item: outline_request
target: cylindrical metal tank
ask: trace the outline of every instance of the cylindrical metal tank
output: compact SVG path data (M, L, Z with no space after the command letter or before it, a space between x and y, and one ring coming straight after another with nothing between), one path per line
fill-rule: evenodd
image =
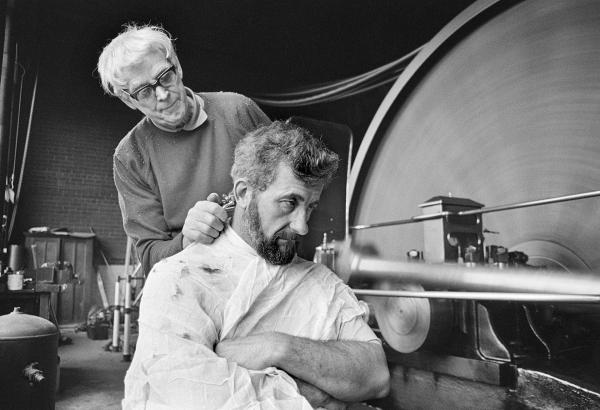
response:
M11 313L0 317L0 409L55 409L55 392L57 372L57 366L58 330L54 324L45 319L20 312L18 307Z

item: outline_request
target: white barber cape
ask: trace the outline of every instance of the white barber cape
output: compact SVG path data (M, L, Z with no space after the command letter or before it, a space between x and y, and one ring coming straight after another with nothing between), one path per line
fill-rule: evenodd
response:
M379 341L362 317L364 311L351 291L339 278L324 266L296 257L290 264L283 266L269 265L229 225L212 245L195 244L155 265L146 282L140 308L139 335L133 360L125 378L125 397L122 403L124 409L312 409L307 400L299 394L295 381L282 370L272 367L257 371L249 370L216 355L212 349L219 341L270 331L275 331L318 340L346 340Z

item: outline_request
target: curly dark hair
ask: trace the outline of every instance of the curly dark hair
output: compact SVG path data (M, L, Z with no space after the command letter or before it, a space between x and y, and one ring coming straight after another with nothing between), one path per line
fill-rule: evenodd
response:
M280 121L275 121L269 125L260 127L246 135L236 146L234 162L231 172L232 179L246 178L251 188L263 191L273 182L278 165L282 162L290 166L296 177L308 185L327 184L332 180L338 168L339 162L339 156L325 146L322 141L312 136L308 130L293 124L288 120L284 122Z

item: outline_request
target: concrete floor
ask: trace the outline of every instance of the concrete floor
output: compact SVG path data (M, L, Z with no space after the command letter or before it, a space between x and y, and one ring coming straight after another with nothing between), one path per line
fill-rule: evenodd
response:
M60 346L58 352L60 359L60 380L59 391L56 396L56 410L72 410L89 409L116 410L121 408L121 400L123 396L123 381L129 362L123 361L122 353L109 352L104 349L110 340L92 340L88 338L86 332L75 332L73 327L61 328L61 335L72 339L72 343Z

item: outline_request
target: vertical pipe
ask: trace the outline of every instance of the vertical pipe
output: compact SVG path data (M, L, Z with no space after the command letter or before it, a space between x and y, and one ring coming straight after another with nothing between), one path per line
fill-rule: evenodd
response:
M127 355L129 355L129 328L130 324L129 307L130 309L131 278L129 273L131 256L131 251L133 246L133 242L131 238L127 236L126 249L126 254L124 263L124 267L123 278L125 281L125 296L124 319L123 354L124 360L127 360Z
M7 161L8 136L10 117L10 98L12 78L12 17L14 10L15 0L7 0L4 33L2 64L0 74L0 185L3 194L6 187ZM7 213L6 204L2 201L2 231L0 247L3 266L6 253Z
M23 151L19 176L19 180L16 189L14 205L8 231L7 240L10 241L14 225L17 215L18 207L21 194L21 190L23 183L24 174L30 139L32 123L37 91L38 81L38 73L36 72L33 88L30 106L29 116Z
M131 312L130 314L131 306L131 276L128 276L125 283L125 297L124 320L124 324L123 347L123 361L131 361L131 356L129 347L130 339L130 322Z
M119 304L120 298L120 294L119 296L120 291L119 276L117 276L115 281L114 304L113 329L112 346L112 351L118 351L119 345L119 337L120 317Z
M112 351L118 351L119 347L120 307L120 277L117 276L115 284L114 306L113 325L113 330ZM130 305L130 294L131 290L130 285L130 280L129 269L133 242L131 238L127 236L126 253L124 264L124 272L123 279L126 280L125 303ZM129 337L129 332L130 320L127 305L124 310L125 311L124 336ZM127 354L129 354L128 340L124 340L124 358L126 353L125 349L127 349Z
M131 255L131 251L133 244L133 240L129 237L127 237L126 250L126 252L124 264L124 271L123 275L124 277L128 277L129 276L129 272Z

